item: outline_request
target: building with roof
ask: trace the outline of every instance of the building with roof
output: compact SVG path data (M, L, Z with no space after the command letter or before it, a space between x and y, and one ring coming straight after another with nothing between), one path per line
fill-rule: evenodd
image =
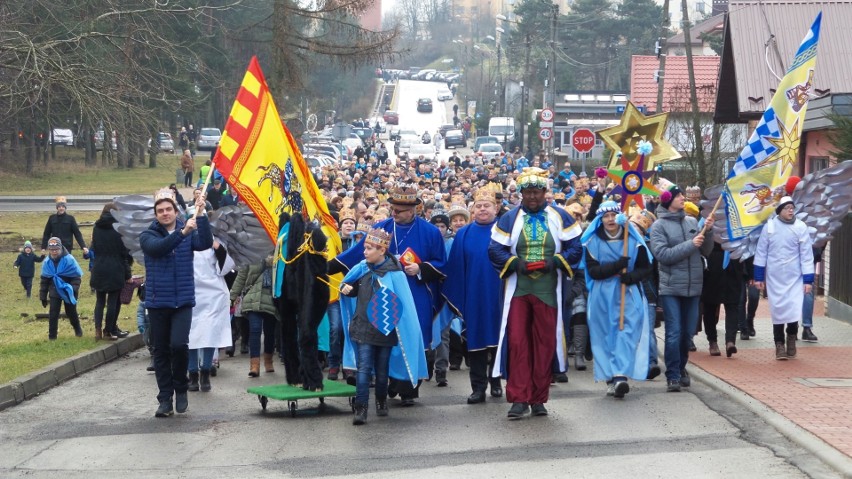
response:
M713 49L707 40L707 36L717 35L721 37L724 28L725 14L718 14L696 23L690 27L690 40L687 45L683 31L681 31L666 40L664 51L668 56L679 56L686 55L686 50L687 46L691 49L693 55L719 55Z
M554 148L567 155L570 161L579 163L583 169L590 168L601 163L604 159L605 146L602 141L596 139L595 145L590 153L583 155L575 151L571 145L571 140L574 132L582 127L595 131L619 124L621 116L629 98L628 92L618 91L567 91L557 93L554 109Z
M797 174L801 175L833 165L837 160L833 152L831 135L832 123L826 116L830 113L852 115L852 49L848 46L852 35L852 0L811 1L807 0L770 0L758 2L746 0L730 0L726 22L714 119L719 123L747 123L751 132L769 104L780 80L793 58L803 37L819 11L823 14L812 94L801 133ZM844 225L831 242L823 257L822 285L825 289L827 301L826 308L828 316L852 318L852 281L831 281L831 270L852 271L852 260L841 258L832 261L831 249L838 247L842 251L852 250L852 218L847 216Z

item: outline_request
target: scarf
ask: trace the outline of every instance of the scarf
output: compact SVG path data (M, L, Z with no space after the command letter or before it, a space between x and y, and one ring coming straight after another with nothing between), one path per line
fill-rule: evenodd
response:
M56 290L62 300L73 305L77 305L77 300L74 294L73 286L64 281L61 277L82 277L83 271L71 255L66 253L56 263L51 259L46 260L42 265L42 277L51 277Z

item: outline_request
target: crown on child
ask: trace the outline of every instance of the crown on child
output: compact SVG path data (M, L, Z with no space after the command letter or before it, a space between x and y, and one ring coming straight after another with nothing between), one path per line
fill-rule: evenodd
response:
M365 242L372 244L373 246L382 247L386 249L390 246L391 233L381 229L369 228L366 234Z

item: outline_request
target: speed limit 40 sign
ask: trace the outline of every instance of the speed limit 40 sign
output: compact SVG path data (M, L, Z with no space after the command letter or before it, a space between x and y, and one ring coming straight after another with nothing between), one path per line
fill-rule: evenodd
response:
M539 132L539 138L544 141L547 141L553 138L553 130L549 128L541 128Z

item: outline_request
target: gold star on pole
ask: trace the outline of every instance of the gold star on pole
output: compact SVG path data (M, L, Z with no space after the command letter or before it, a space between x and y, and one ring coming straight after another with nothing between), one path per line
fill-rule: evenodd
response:
M800 138L798 125L799 119L797 118L789 131L779 117L777 120L781 138L763 137L768 141L772 143L777 149L774 153L754 167L758 167L775 162L780 162L779 169L779 176L783 176L788 167L792 169L796 163L798 155L800 143Z
M664 139L668 113L645 116L630 102L628 102L619 125L600 130L597 133L608 148L613 154L609 162L609 168L617 168L621 165L618 156L619 151L624 157L632 160L638 156L636 149L640 141L648 141L653 146L653 150L645 159L645 168L652 170L657 164L680 158L681 156L668 141Z

